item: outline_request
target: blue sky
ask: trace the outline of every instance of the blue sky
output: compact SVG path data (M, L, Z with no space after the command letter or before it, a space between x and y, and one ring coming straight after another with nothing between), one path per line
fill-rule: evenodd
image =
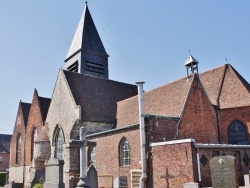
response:
M216 0L158 0L154 1L140 0L114 0L98 1L91 0L87 3L106 50L110 56L109 61L109 67L110 79L130 83L142 80L146 82L144 89L149 90L180 78L186 76L184 64L190 49L192 54L199 62L199 71L203 72L217 67L226 63L225 58L249 83L250 79L250 66L250 0L244 0L238 1ZM84 7L84 0L68 0L48 0L38 1L30 0L14 1L2 0L0 8L0 64L1 68L0 81L0 133L11 134L14 126L19 101L31 102L33 96L34 88L37 88L39 95L45 97L51 97L59 68L63 68L66 55Z

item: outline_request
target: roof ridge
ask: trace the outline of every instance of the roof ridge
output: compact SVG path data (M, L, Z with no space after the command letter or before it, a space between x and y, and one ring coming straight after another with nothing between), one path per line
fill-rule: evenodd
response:
M186 75L185 77L180 78L176 80L169 82L159 86L148 91L146 91L147 93L151 91L165 86L169 84L171 84L177 82L186 78L188 81L189 79L188 77L188 80ZM200 73L198 74L202 76L203 75L209 73L209 72L220 68L224 66L226 66L226 64L222 64L224 65L221 65L215 68L207 70L207 71Z
M224 72L223 75L220 85L219 93L218 94L217 99L216 103L217 101L217 105L220 109L220 98L222 90L224 83L225 78L227 69L228 68L228 64L225 64Z
M51 100L51 98L38 96L40 100L41 99L46 99Z

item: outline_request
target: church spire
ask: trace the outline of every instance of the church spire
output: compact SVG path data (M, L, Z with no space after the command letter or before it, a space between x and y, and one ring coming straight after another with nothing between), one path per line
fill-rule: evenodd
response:
M105 78L108 78L108 55L103 45L100 37L94 23L91 15L89 11L87 3L86 2L84 11L80 21L70 47L65 61L67 70L80 73L87 75Z

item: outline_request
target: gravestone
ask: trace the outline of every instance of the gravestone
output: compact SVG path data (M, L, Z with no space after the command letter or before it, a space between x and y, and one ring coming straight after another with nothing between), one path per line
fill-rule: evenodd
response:
M119 176L115 178L114 183L114 188L127 187L128 187L127 182L127 176Z
M140 180L142 173L142 171L140 170L131 170L131 177L132 187L139 187L140 185Z
M65 184L63 182L63 169L64 161L59 159L55 157L52 157L46 162L45 167L45 171L46 171L45 175L45 179L44 188L64 188L65 186Z
M92 165L91 165L88 170L87 173L87 177L89 185L91 188L98 188L98 179L97 172L94 166Z
M200 188L200 187L199 183L191 182L187 183L185 183L183 187L184 188Z
M230 156L218 156L220 157L215 157L210 160L210 166L212 183L212 187L215 188L237 188L238 186L238 178L237 171L236 160L234 157Z

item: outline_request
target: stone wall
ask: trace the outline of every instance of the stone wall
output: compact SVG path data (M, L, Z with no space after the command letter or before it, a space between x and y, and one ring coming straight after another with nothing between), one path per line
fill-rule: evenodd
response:
M49 110L47 116L46 123L47 131L48 129L49 138L51 145L51 157L54 153L55 149L53 138L56 127L59 126L63 131L64 136L63 155L64 163L65 161L64 168L64 179L65 187L69 187L70 181L69 183L70 159L69 141L71 138L71 130L76 121L81 118L80 115L80 107L76 105L72 95L70 92L69 87L67 83L62 70L60 70L56 83Z
M23 175L25 170L25 167L21 166L17 167L10 167L9 170L9 182L13 182L13 181L17 183L23 183L24 177Z

